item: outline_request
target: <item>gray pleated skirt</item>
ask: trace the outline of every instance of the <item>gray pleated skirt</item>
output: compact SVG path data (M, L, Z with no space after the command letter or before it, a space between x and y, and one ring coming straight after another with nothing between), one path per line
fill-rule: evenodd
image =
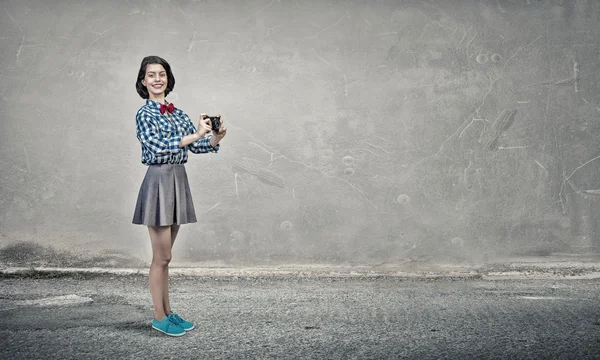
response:
M149 165L145 176L140 188L134 213L132 224L137 224L149 226L165 226L175 224L195 223L197 221L191 193L184 164L158 164L154 165Z

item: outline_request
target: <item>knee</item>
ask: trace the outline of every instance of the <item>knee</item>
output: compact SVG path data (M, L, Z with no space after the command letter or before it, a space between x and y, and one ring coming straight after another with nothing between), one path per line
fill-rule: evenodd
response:
M152 259L153 264L163 267L167 267L170 262L172 257L171 258L171 253L167 253L169 254L162 254L159 256L153 256L153 261Z

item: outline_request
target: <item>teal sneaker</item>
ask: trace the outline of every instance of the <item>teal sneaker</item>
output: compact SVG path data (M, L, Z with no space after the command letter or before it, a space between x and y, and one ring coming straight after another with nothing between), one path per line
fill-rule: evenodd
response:
M181 336L185 334L185 330L181 326L174 322L170 316L166 316L160 321L153 319L152 324L152 328L170 336Z
M189 331L195 328L194 324L188 321L184 320L178 315L171 311L166 315L171 319L171 321L177 324L185 330L183 331Z

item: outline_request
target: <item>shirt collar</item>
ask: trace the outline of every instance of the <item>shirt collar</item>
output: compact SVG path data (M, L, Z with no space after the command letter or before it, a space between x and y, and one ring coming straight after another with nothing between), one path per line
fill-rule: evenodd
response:
M148 99L146 99L146 105L152 107L150 108L160 109L160 105L161 105L159 102Z

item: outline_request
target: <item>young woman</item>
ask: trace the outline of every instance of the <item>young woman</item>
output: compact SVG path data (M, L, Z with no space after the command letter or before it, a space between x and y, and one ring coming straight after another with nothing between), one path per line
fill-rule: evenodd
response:
M148 167L139 192L133 218L133 223L148 226L153 254L149 275L151 296L154 307L154 318L152 322L152 328L171 336L180 336L193 329L194 325L182 318L171 310L168 291L168 266L171 259L171 250L181 224L197 222L185 167L188 157L188 151L195 153L217 152L220 146L219 142L226 134L226 127L222 120L218 131L212 130L210 119L204 119L205 114L201 114L197 130L188 115L164 99L174 89L175 81L170 65L163 59L157 56L149 56L142 60L136 83L136 91L146 102L138 111L136 117L137 137L141 144L142 152L141 162Z

